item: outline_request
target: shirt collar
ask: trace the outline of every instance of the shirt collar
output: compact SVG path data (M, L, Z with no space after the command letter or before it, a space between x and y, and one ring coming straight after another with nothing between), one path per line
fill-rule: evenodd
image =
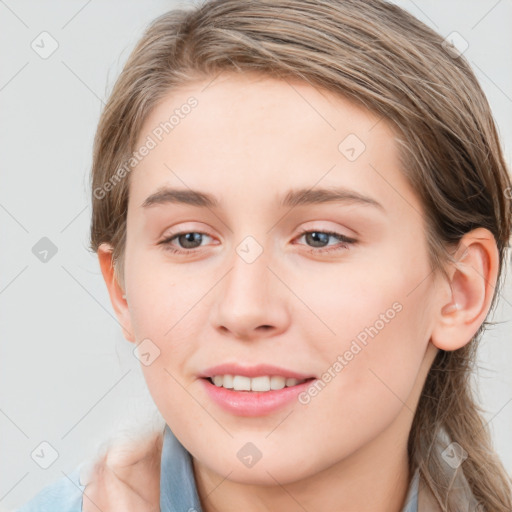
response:
M202 512L198 495L193 471L191 455L178 440L174 435L167 424L165 426L161 460L160 485L160 512Z
M417 467L410 482L404 505L401 512L418 512L418 502L419 480L419 470Z
M160 512L202 512L198 495L193 471L191 455L177 439L167 424L165 425L161 461L160 484ZM419 470L416 469L410 484L402 512L418 512L418 496Z

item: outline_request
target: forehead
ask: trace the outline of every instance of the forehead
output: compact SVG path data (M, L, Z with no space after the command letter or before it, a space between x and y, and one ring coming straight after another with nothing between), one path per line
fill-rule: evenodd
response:
M242 74L225 73L216 78L193 82L170 91L157 105L145 120L138 138L139 146L143 141L145 136L160 129L165 131L162 138L178 140L181 134L189 135L190 130L197 130L195 142L210 147L210 141L221 148L227 146L232 150L246 147L251 143L265 142L271 145L279 145L307 140L313 141L325 140L325 145L331 147L333 142L341 141L346 134L351 133L370 143L383 136L394 137L391 128L381 117L337 94L295 79L287 78L282 80L254 73ZM215 134L231 135L231 140L223 140ZM190 109L191 97L196 105Z
M281 80L256 74L240 75L225 73L216 78L195 82L171 91L153 110L145 121L138 137L137 148L151 139L155 145L138 164L131 175L130 198L140 205L149 194L164 185L209 191L219 197L225 196L242 198L246 201L264 193L266 197L277 199L278 191L321 185L325 187L342 185L371 193L390 203L397 200L397 187L405 194L412 194L400 172L394 132L385 120L341 96L298 80Z

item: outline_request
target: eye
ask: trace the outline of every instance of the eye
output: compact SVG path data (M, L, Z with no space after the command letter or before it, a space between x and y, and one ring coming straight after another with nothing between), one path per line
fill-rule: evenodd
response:
M211 238L211 237L205 233L199 232L180 232L164 239L157 244L163 245L165 249L173 253L185 254L186 253L191 253L200 247L204 236ZM175 239L180 243L181 249L172 245L172 243Z
M324 253L345 250L349 249L349 246L357 243L357 240L345 236L339 233L330 231L310 230L303 230L297 239L299 239L304 237L307 243L311 243L315 245L307 251L314 254L317 253ZM338 244L333 246L328 244L330 238L334 238L338 240Z
M303 230L297 239L305 238L306 242L314 245L310 246L309 253L324 253L344 250L348 249L350 245L357 243L357 240L345 236L339 233L330 231L310 230ZM205 237L212 238L206 233L190 231L192 232L181 232L172 235L157 243L164 246L165 250L178 254L191 254L201 247L201 243ZM339 244L329 245L329 239L336 238ZM177 247L173 243L176 239L181 247Z

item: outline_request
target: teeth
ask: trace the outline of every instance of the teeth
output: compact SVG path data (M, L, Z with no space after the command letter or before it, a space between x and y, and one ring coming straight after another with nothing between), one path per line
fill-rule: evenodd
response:
M247 377L241 376L235 376L237 375L233 376L233 389L239 391L250 391L251 389L251 379ZM220 377L223 379L223 376Z
M306 379L300 381L294 378L287 378L280 376L260 376L252 378L236 375L216 375L212 377L213 383L218 387L223 387L229 389L233 389L236 391L252 391L263 392L273 390L278 390L287 387L294 386L305 381Z
M233 389L233 380L234 380L232 375L227 375L223 376L218 376L216 377L220 377L221 381L219 384L226 388L231 389Z
M284 377L276 376L272 376L270 379L270 388L274 390L278 390L284 388L286 385L286 380Z
M213 376L212 379L214 384L219 387L223 385L223 377L221 376Z

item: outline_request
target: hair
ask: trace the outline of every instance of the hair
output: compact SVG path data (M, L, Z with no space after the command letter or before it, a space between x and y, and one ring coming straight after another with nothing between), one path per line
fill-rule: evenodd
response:
M494 236L499 254L499 271L489 313L493 310L502 285L503 271L510 239L512 214L511 183L496 128L487 99L464 56L455 54L441 36L403 9L381 0L212 0L192 8L171 10L155 19L149 25L129 57L102 112L94 142L91 179L92 197L91 250L97 251L101 242L111 244L116 278L124 289L123 267L130 174L114 184L115 174L132 155L143 122L161 100L176 88L200 80L213 79L219 72L256 73L283 80L294 78L339 95L383 118L397 133L401 170L424 207L425 233L432 270L447 276L446 266L456 261L452 252L464 234L480 226L488 229ZM450 510L448 503L453 484L442 476L446 463L434 448L438 432L444 431L468 452L463 470L471 490L483 510L497 512L512 510L511 480L492 446L491 435L469 381L475 365L477 344L486 326L492 323L485 320L468 344L454 351L439 350L426 379L409 433L408 450L410 469L419 467L420 475L444 511Z

